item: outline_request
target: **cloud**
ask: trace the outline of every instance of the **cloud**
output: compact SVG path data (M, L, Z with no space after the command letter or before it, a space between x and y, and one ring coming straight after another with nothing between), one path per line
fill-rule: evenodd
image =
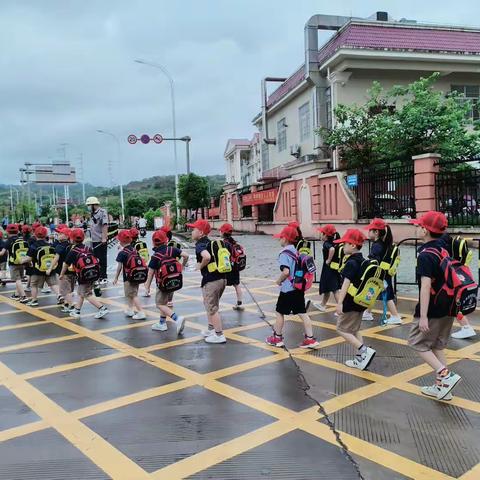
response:
M166 66L175 78L177 113L177 134L191 136L192 169L201 174L224 173L223 152L228 137L250 137L254 131L250 121L260 108L260 79L267 75L289 75L303 62L303 25L315 13L366 16L385 7L382 1L343 1L333 5L315 0L301 1L294 5L286 0L203 0L162 1L148 0L133 2L113 0L25 0L21 2L5 1L0 4L0 72L0 160L2 168L0 183L19 182L18 170L25 161L43 162L60 156L58 146L68 142L67 155L74 163L81 151L84 155L85 179L94 184L109 185L108 159L116 156L116 147L112 138L96 133L97 129L109 130L120 138L124 181L175 172L172 143L130 146L126 141L127 134L160 133L170 137L172 124L169 84L160 71L132 62L136 57L146 58ZM441 22L466 24L479 13L479 6L473 1L457 2L457 8L442 11L434 1L421 2L407 0L388 9L397 18L406 17ZM180 172L185 170L184 143L178 145ZM115 178L121 177L117 164Z

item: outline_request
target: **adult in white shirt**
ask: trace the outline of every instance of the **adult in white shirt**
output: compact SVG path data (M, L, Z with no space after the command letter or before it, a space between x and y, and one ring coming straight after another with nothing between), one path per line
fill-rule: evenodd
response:
M147 220L141 215L137 222L138 224L138 228L142 228L146 229L147 225Z

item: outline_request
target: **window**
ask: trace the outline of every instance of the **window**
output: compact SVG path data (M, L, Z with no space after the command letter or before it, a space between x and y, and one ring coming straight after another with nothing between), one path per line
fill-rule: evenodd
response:
M277 139L278 151L281 152L287 148L287 141L286 120L287 119L283 118L281 120L277 122Z
M325 91L325 102L326 128L328 129L332 129L332 115L331 94L331 87L327 87Z
M479 85L452 85L451 90L460 94L465 98L458 99L462 104L466 102L470 103L470 108L467 114L467 118L474 121L480 119L479 109L480 87Z
M310 106L309 101L299 108L299 115L300 137L300 141L302 142L309 138L311 133L310 122Z

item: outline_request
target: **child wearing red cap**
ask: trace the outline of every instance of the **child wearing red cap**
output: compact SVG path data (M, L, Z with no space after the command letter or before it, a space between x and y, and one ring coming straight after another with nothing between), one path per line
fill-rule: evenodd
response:
M366 228L369 238L372 242L370 252L368 258L378 261L379 265L381 263L392 246L393 242L393 236L390 227L385 220L378 218L374 218ZM401 325L402 321L395 304L395 296L392 277L386 271L385 276L386 287L384 292L380 297L385 294L387 303L387 307L391 315L384 322L385 325ZM365 310L362 319L368 321L373 321L374 319L370 310Z
M226 275L215 270L209 271L208 265L216 263L212 251L211 240L207 237L211 230L211 226L207 220L200 219L186 226L192 229L192 240L196 242L196 248L197 269L201 272L202 278L201 285L204 303L208 320L208 329L203 332L205 342L215 344L226 343L226 338L223 333L223 327L221 318L219 312L219 303L226 286Z
M342 275L344 279L339 295L336 312L338 316L337 321L337 333L356 349L356 353L354 359L345 361L347 366L363 370L367 368L376 354L375 350L365 345L360 331L362 319L362 315L365 308L355 303L353 297L348 292L350 285L359 282L362 272L362 266L366 260L361 253L361 249L366 238L360 230L356 229L348 229L342 237L334 241L334 243L343 243L345 255L349 256L342 271Z
M50 267L44 267L41 256L52 257L52 262L54 255L54 248L47 242L48 230L46 227L40 226L35 229L35 236L36 240L29 248L27 254L22 261L22 263L33 263L33 272L31 278L31 299L27 304L28 306L35 307L39 305L38 298L39 289L46 283L57 295L57 303L60 303L58 284L58 277L56 273L52 273Z
M154 277L161 267L162 262L167 258L179 260L181 259L183 268L188 264L189 254L174 247L167 246L168 238L166 234L163 230L157 230L152 236L152 240L154 247L154 254L150 259L149 266L149 272L145 288L148 295L150 295L151 284ZM159 321L152 325L152 330L159 331L168 331L167 320L168 316L175 322L177 329L177 336L183 332L185 323L185 318L176 314L172 309L170 305L173 298L173 292L163 292L157 284L157 291L155 299L157 308L160 310L161 315Z
M244 309L242 299L242 291L240 285L240 272L234 263L232 261L232 271L226 275L227 281L227 286L233 286L235 290L237 298L237 303L233 308L234 310L243 311ZM233 227L230 223L225 223L218 229L223 236L223 240L232 255L232 253L234 248L237 243L235 239L232 236L233 231Z
M132 243L132 237L131 230L120 230L117 237L121 246L121 250L118 252L116 260L117 264L117 270L113 281L113 285L117 285L120 274L123 272L124 295L127 300L128 307L126 312L126 316L130 317L134 320L145 320L146 316L138 298L139 284L130 282L127 277L126 267L131 255L137 255L136 251Z
M23 256L28 252L28 245L19 234L19 228L17 224L10 224L6 226L7 238L3 245L8 253L10 276L11 280L15 282L16 289L15 293L11 296L12 299L20 301L22 303L26 303L29 301L25 294L24 288L22 284L22 280L24 273L24 267L22 261Z
M338 299L338 295L341 285L341 278L339 273L331 268L330 264L333 258L335 250L334 241L338 236L335 226L331 224L327 224L317 230L321 233L321 239L323 243L322 251L323 255L323 265L319 285L319 294L323 296L321 302L312 304L320 311L325 312L327 308L327 304L331 294L333 294L336 302Z
M48 276L53 271L60 275L62 270L65 259L72 246L70 240L71 230L65 226L61 229L59 225L56 229L58 233L58 239L55 245L55 256L51 267L47 273ZM63 302L62 312L69 313L72 308L74 308L73 301L73 295L75 284L75 274L72 269L68 269L66 273L59 281L59 294Z
M306 312L305 299L305 293L293 286L292 277L295 271L296 263L296 258L298 253L294 245L298 234L296 227L287 226L278 234L273 236L280 239L280 244L283 248L278 257L278 261L281 273L276 282L280 289L276 307L276 320L272 336L266 338L266 343L272 346L281 347L285 345L283 336L283 332L285 320L285 315L298 315L303 320L305 335L304 340L300 346L302 348L314 348L319 345L313 334L311 319Z
M70 236L73 246L68 253L65 259L60 278L61 280L65 276L69 267L76 269L77 263L80 257L84 255L92 255L93 257L92 249L84 245L85 234L83 229L79 228L73 228ZM70 310L69 315L74 318L79 318L81 314L81 309L85 300L86 300L99 310L94 317L98 319L102 318L109 313L108 308L97 300L93 293L93 282L88 282L86 283L79 283L77 289L77 294L79 298L75 307Z
M4 231L0 230L0 282L1 286L5 286L6 284L7 265L8 257L8 251L5 246L5 242L3 238L3 232Z
M418 226L417 236L425 242L419 249L416 272L419 283L419 302L416 307L408 342L409 346L416 351L420 356L436 373L436 380L434 385L420 388L423 394L441 400L452 400L451 390L460 382L461 377L447 368L447 361L444 350L447 346L454 320L449 314L448 310L434 302L435 293L441 289L444 283L444 275L440 266L440 257L433 253L434 250L440 252L445 247L441 237L446 233L448 222L443 213L434 211L426 212L421 218L409 221Z

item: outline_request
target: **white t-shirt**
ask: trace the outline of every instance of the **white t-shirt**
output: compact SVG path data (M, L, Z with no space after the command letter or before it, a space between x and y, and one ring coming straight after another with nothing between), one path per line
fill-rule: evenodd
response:
M141 218L138 220L138 224L139 228L146 228L147 224L147 220L145 218Z

